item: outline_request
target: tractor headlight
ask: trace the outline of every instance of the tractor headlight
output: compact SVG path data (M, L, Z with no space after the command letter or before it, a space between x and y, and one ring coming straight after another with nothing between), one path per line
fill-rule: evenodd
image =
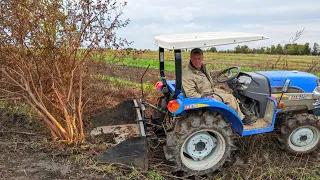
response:
M318 98L320 98L320 86L318 86L314 89L313 94Z

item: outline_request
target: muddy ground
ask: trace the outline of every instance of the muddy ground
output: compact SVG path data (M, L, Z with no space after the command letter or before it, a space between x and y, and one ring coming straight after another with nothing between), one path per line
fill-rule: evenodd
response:
M166 161L162 153L161 144L153 148L149 146L149 171L138 170L134 168L122 165L104 165L98 164L92 159L94 157L113 145L112 136L108 135L92 139L88 134L87 138L88 144L81 147L66 147L52 142L49 134L43 123L36 119L31 118L18 112L14 113L8 113L5 108L0 111L0 179L155 179L159 178L168 179L173 179L186 178L181 174L173 174L169 171L173 169L172 165ZM228 164L222 171L216 172L208 177L195 177L199 179L214 179L218 178L225 179L320 179L320 150L310 155L296 156L288 154L279 149L276 133L268 133L266 134L242 138L236 137L236 143L238 150L234 152L235 160ZM92 92L96 92L92 96L92 103L87 107L86 114L86 132L89 132L92 127L89 118L100 112L107 107L111 107L125 99L140 97L140 89L128 87L120 87L112 85L106 81L96 80L95 84L87 87ZM139 83L141 75L145 69L114 65L96 64L91 67L98 66L94 71L111 76L124 78ZM158 70L150 69L144 79L153 83L159 81ZM146 92L146 99L154 103L160 94L152 92ZM167 76L169 80L174 77L173 72L168 72Z

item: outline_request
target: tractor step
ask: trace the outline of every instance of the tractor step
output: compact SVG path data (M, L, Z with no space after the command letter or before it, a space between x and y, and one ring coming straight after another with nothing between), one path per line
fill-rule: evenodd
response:
M258 119L253 123L249 125L244 125L244 129L246 130L257 129L268 127L272 125L272 124L268 122L262 118L261 118L259 119Z

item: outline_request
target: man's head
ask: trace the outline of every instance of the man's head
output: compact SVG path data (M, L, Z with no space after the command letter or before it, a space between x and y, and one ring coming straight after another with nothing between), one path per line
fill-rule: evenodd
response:
M193 50L192 48L190 55L190 59L192 64L196 69L200 70L202 65L203 59L203 51L199 48L194 48Z

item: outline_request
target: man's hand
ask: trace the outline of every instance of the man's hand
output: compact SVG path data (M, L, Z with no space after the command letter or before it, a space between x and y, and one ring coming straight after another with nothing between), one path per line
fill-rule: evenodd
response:
M217 99L214 94L209 95L205 96L206 97L214 99ZM224 104L229 105L231 103L227 102L224 102ZM220 99L219 97L218 99Z
M206 95L205 97L211 98L215 99L213 95Z

